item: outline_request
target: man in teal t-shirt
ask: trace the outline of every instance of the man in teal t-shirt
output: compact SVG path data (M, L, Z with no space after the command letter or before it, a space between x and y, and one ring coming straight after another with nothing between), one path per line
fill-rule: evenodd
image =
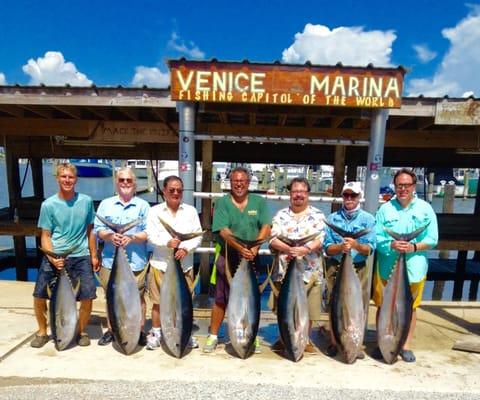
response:
M213 219L212 232L217 235L217 245L218 251L216 255L216 274L214 296L214 304L212 308L210 331L206 344L203 349L204 352L213 352L218 344L218 332L225 315L225 310L228 303L229 287L225 273L226 264L225 251L226 243L228 248L228 264L235 267L242 257L252 262L257 255L259 246L249 249L243 247L231 238L232 235L244 240L266 239L269 235L271 219L267 207L265 199L255 194L249 194L248 190L250 179L248 171L241 167L237 167L230 173L231 194L221 198L216 202ZM260 352L258 341L255 341L255 351Z
M39 269L38 275L33 294L34 300L34 310L39 329L31 343L32 347L38 348L42 347L48 342L46 313L48 296L47 287L61 269L65 268L74 286L80 281L77 299L81 303L79 315L77 344L81 346L87 346L91 343L86 330L92 307L92 302L96 295L96 290L93 273L99 269L99 263L96 247L96 239L93 233L94 209L92 200L89 196L75 192L75 187L77 180L76 167L71 164L65 163L58 166L56 172L56 177L59 188L58 192L44 201L41 207L38 225L41 230L41 245L43 249L58 255L69 253L67 257L54 257L49 254L45 254Z
M427 250L434 248L438 241L438 227L436 215L430 204L416 197L415 193L416 176L410 169L401 169L395 175L393 180L396 196L389 202L382 205L376 215L377 257L378 267L375 276L373 299L378 308L377 315L382 304L383 288L387 283L393 268L401 253L405 253L408 278L413 299L413 306L411 322L409 332L400 354L401 358L407 362L413 362L417 359L410 347L416 325L416 309L421 301L428 268ZM410 242L401 240L396 240L386 232L385 227L397 233L405 233L412 232L427 225L425 230ZM374 350L373 358L382 358L381 354L378 348Z

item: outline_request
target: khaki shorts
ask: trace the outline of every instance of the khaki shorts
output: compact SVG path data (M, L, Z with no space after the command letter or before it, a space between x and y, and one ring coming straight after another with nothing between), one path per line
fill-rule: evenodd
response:
M163 282L164 276L164 272L152 266L151 265L150 272L148 275L147 281L149 297L153 304L160 304L160 289ZM184 274L186 280L188 285L191 292L193 292L194 284L194 271L192 267L191 269Z
M375 274L374 279L374 288L373 299L377 307L381 307L382 302L383 298L383 288L387 285L388 281L384 280L385 279L380 278L378 274ZM420 304L423 294L424 287L426 279L426 276L422 281L410 284L410 290L412 294L413 302L413 309L415 310Z
M309 315L309 321L317 321L321 319L322 310L321 309L322 297L323 289L323 285L317 282L315 282L310 288L307 292L307 296ZM277 303L278 299L272 289L268 302L268 306L276 315L277 311ZM275 282L274 285L279 291L281 286L280 282Z
M326 270L327 294L328 309L330 305L332 293L335 282L336 276L338 272L340 265L332 262L332 260L328 260ZM354 263L354 267L361 284L363 299L364 308L368 310L369 301L368 272L367 266L357 267Z
M148 270L148 266L143 269L144 270L138 271L132 271L136 279L138 288L141 296L144 294L146 286L146 277ZM102 266L97 274L97 277L106 295L106 293L109 278L111 273L111 269L106 268Z

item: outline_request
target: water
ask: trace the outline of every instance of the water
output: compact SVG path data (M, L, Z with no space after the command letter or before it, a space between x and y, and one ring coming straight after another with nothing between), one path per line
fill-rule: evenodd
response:
M79 178L76 191L87 194L95 200L101 200L114 194L114 182L112 177L104 178ZM57 192L58 186L53 173L53 164L44 162L43 167L45 197L48 197ZM8 207L8 192L6 174L6 169L4 160L0 160L0 178L4 185L0 189L0 208ZM457 198L454 204L454 213L473 213L474 207L474 199L465 199ZM24 197L33 195L33 191L31 169L28 167L28 172L25 177L25 182L23 186L22 195ZM272 216L280 209L288 206L288 200L282 201L273 201L268 201L268 205ZM152 203L156 203L162 200L155 192L151 193L147 192L139 196ZM0 279L5 280L15 280L15 270L12 268L0 272ZM9 236L0 236L0 248L13 248L13 239ZM331 203L324 203L314 202L311 204L323 211L325 215L330 215ZM446 282L444 291L443 299L448 300L452 298L453 286L453 282ZM424 299L431 299L431 294L433 287L433 281L426 281ZM443 199L434 197L432 205L436 212L441 212ZM28 269L28 281L36 281L37 269ZM32 237L27 237L27 248L35 248L35 239ZM465 282L464 287L463 299L468 299L469 282ZM20 178L23 180L27 164L20 164ZM145 179L138 179L138 187L146 187L147 184ZM438 251L430 251L430 257L438 257ZM456 252L452 251L449 258L456 258ZM469 252L469 257L473 256L473 252ZM200 202L196 207L200 210ZM197 199L198 202L202 201Z

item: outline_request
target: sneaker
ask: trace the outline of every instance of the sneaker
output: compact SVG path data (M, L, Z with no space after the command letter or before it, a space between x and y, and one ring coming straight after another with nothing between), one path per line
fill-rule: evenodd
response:
M90 340L89 335L85 332L83 332L79 334L77 338L77 344L82 347L85 347L90 345Z
M313 343L309 341L305 347L305 353L310 354L317 354L317 350L313 344Z
M188 345L187 343L187 348L191 349L195 349L199 347L199 345L195 337L193 336L191 336Z
M114 340L113 333L109 330L107 330L99 340L97 345L104 346L110 343Z
M138 342L138 345L142 347L146 346L147 342L147 338L145 332L141 331L140 334Z
M285 348L283 341L279 338L271 347L271 350L275 352L280 352L284 350Z
M336 345L332 344L330 344L327 349L326 352L327 356L331 357L335 357L338 353L338 347Z
M149 350L154 350L159 347L160 347L161 341L161 333L159 334L154 334L151 330L146 339L146 349Z
M259 338L257 336L254 341L254 345L253 343L254 349L254 354L261 354L262 352L262 351Z
M206 344L204 345L203 350L204 353L212 353L216 348L218 344L218 339L216 338L212 338L210 334L207 338Z
M30 342L31 347L36 348L40 348L44 346L49 340L49 336L47 335L43 335L35 334L35 338Z
M399 354L403 361L408 362L415 362L416 360L416 358L413 352L410 350L402 349Z

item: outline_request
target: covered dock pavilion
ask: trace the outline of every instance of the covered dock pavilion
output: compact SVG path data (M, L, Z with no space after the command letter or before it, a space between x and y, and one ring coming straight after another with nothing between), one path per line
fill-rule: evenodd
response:
M43 198L42 158L88 158L178 160L186 188L185 199L193 202L194 168L196 160L203 163L203 192L210 192L212 161L255 163L328 164L335 166L333 196L339 195L346 171L347 179L356 179L356 166L367 166L366 209L374 212L378 204L378 169L384 166L479 168L480 164L480 100L472 98L401 98L404 69L366 67L291 65L242 62L230 63L215 61L196 62L183 60L171 60L172 88L168 89L105 87L0 86L0 135L5 151L10 206L0 211L0 234L14 236L17 280L27 280L27 266L25 236L38 235L36 225L40 204ZM460 251L455 277L457 296L466 276L466 250L480 250L480 229L472 217L459 215L439 216L441 238L439 248ZM32 167L34 197L22 197L18 162L19 158L28 158ZM203 201L203 227L210 228L210 202ZM217 87L214 91L212 73L217 72ZM16 209L19 217L19 222L12 221ZM480 206L477 201L475 215L480 214ZM222 96L223 84L227 85Z

